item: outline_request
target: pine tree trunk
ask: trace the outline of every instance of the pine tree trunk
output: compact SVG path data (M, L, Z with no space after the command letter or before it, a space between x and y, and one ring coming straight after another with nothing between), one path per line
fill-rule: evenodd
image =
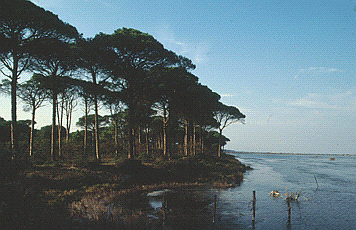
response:
M51 139L51 144L50 149L51 159L52 163L54 161L56 156L55 155L55 147L56 143L55 134L56 120L56 116L57 98L57 93L55 92L53 92L52 105L52 122Z
M166 122L163 122L163 155L166 156L167 156L167 133Z
M150 156L150 150L149 135L149 128L147 128L146 131L146 150L147 156Z
M196 127L194 122L193 124L193 144L192 142L193 146L193 156L196 156Z
M189 121L185 120L185 128L184 143L184 155L187 156L188 156L188 122Z
M84 132L83 149L83 156L85 157L87 154L87 139L88 127L87 123L88 111L88 98L86 97L84 98L85 108L85 116L84 120L85 124L84 125L85 127Z
M114 129L115 127L114 133L115 137L114 135L115 147L115 152L117 158L119 156L118 145L118 125L117 118L114 118Z
M94 151L94 152L93 152L95 156L95 129L96 128L92 128L91 133L91 150Z
M58 126L58 157L61 157L62 155L62 134L61 130L63 121L63 117L64 103L63 97L62 96L61 106L57 101L57 108Z
M140 146L142 142L141 137L141 127L139 126L137 130L138 136L138 144L140 144Z
M16 92L17 88L18 72L17 72L19 60L16 53L13 53L13 62L14 60L12 72L11 91L11 145L12 157L16 157L18 148L18 143L17 122L17 97Z
M66 139L67 143L69 141L69 137L71 125L72 118L73 108L73 101L70 101L67 109L66 118Z
M99 160L101 159L101 156L99 150L99 133L98 116L98 105L97 98L96 94L94 99L95 113L95 128L94 132L95 132L94 136L95 140L95 147L96 159Z
M200 127L200 142L201 154L204 154L204 138L203 137L204 131L202 127Z
M98 160L102 159L101 158L99 146L99 133L98 116L98 102L97 95L95 92L93 96L94 98L94 114L95 112L94 119L94 137L95 143L94 141L95 147L94 145L96 158ZM94 71L92 68L91 73L92 77L92 81L94 85L97 85L97 81L95 69Z
M129 148L128 157L129 159L133 158L135 154L135 150L134 145L135 144L134 139L134 125L133 127L134 120L133 115L134 117L134 106L132 101L132 92L130 96L129 95L130 100L128 108L128 112L129 120L128 126L129 144Z
M134 128L132 129L133 143L133 154L134 152L133 157L135 157L137 153L137 148L136 137L136 133Z
M168 130L167 129L169 117L168 119L167 114L167 109L165 108L163 108L163 121L162 119L163 123L163 156L166 157L167 157L168 153L168 147L167 138L167 134Z
M219 133L219 137L218 142L219 140L218 145L218 157L221 157L221 143L222 135L222 131L220 128Z
M29 150L29 154L31 158L33 155L33 147L34 139L33 135L34 129L35 117L35 113L36 109L35 105L32 105L32 111L31 128L30 133Z

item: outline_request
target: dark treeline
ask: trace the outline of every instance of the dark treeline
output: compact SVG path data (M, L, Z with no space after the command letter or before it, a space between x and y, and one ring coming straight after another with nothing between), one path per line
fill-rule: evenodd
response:
M0 151L12 158L27 156L35 158L54 161L66 157L79 157L101 159L106 156L114 157L143 158L161 157L168 159L178 156L193 156L204 154L221 155L221 149L229 139L223 135L223 130L230 124L246 117L235 107L226 105L220 102L220 96L207 87L199 83L198 78L191 72L195 67L191 60L168 50L152 36L135 29L121 28L110 34L99 33L92 38L83 38L76 28L60 20L58 16L26 0L1 0L0 5L0 71L4 79L1 85L2 92L7 93L11 98L11 122L0 118L0 126L1 138ZM51 105L52 124L38 130L34 129L36 110L45 105ZM17 121L17 109L18 99L25 104L25 110L32 114L31 120ZM83 114L79 121L71 121L74 110ZM80 127L81 131L69 132L72 125ZM31 75L31 79L27 81L21 80L26 73Z

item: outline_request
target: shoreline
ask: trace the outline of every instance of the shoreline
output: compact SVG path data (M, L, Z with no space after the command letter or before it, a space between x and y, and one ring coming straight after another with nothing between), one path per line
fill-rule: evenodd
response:
M284 153L266 152L253 152L241 151L229 150L225 150L226 154L256 154L273 155L296 155L319 156L351 156L356 157L356 154L341 154L333 153L335 154L330 154L324 153L326 154L318 153Z

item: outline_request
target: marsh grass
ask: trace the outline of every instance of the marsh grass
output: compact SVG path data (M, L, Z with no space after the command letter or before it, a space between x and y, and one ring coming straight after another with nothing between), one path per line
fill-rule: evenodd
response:
M78 159L70 160L62 160L55 163L36 161L23 161L24 167L11 161L9 164L3 162L0 192L1 197L0 212L1 229L89 229L155 229L159 224L158 220L147 215L153 211L150 207L142 194L151 191L169 188L218 187L231 187L241 182L245 171L249 169L236 160L231 156L227 155L221 158L209 157L183 158L171 160L159 160L146 162L139 160L126 160L106 159L102 162L92 160L82 161ZM178 220L185 220L181 223L188 223L195 218L200 218L205 215L197 215L196 211L179 217L180 204L191 205L197 207L206 206L209 201L199 202L200 198L195 195L188 197L177 197L171 200L171 220L173 224L179 225ZM175 204L174 200L182 200ZM202 213L207 212L202 207ZM192 221L193 226L197 221Z

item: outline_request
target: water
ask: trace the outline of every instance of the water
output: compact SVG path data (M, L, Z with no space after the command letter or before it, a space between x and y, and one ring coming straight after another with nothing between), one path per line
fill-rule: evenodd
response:
M243 183L239 186L229 189L216 191L218 195L218 218L216 229L356 229L355 209L356 205L356 156L335 156L335 160L330 160L331 156L319 155L282 155L260 154L238 154L237 158L242 162L253 167L254 170L247 172ZM291 221L288 222L287 204L283 195L287 192L302 192L298 202L291 202ZM255 225L252 224L252 190L256 191L256 216ZM276 198L269 196L272 190L278 190L282 197Z

